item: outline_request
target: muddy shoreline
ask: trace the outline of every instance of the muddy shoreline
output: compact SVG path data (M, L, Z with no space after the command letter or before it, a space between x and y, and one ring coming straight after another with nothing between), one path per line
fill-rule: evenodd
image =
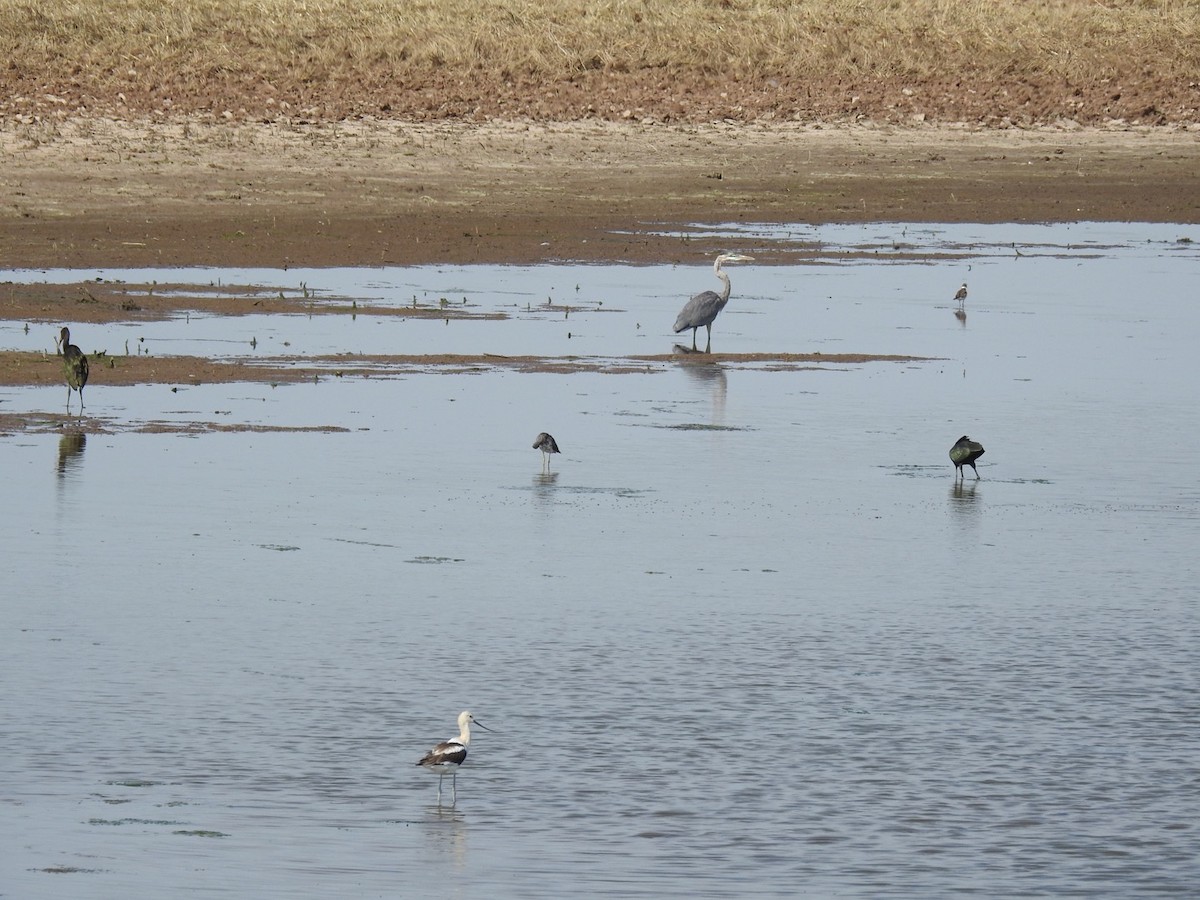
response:
M613 358L438 354L418 355L359 355L214 359L204 357L91 354L89 358L92 375L89 384L93 398L96 384L109 388L153 384L177 394L205 384L258 383L276 387L304 382L315 384L338 378L401 378L417 374L461 374L503 370L525 373L555 374L594 373L611 375L664 373L676 365L717 367L732 366L780 371L822 370L876 364L913 364L933 361L927 358L903 355L848 353L794 353L704 354L678 344L672 354L642 355ZM344 432L346 428L334 425L304 426L266 426L232 422L110 419L102 403L92 402L80 412L78 394L72 394L70 410L27 413L0 413L0 434L26 431L95 434L131 431L146 433L199 433L211 431ZM0 353L0 387L61 387L65 393L61 359L51 353Z
M345 377L400 377L416 373L460 373L504 369L521 372L566 374L584 372L619 374L665 371L672 365L714 366L733 365L752 368L803 369L883 363L920 363L931 359L906 355L850 353L702 353L677 345L676 353L614 357L564 356L560 357L444 354L349 354L329 356L265 356L261 358L215 358L188 356L110 355L101 352L89 356L93 384L124 386L159 384L178 389L209 383L254 382L276 385ZM4 365L0 367L0 386L46 386L62 382L61 359L51 353L4 353Z
M410 124L393 122L287 125L142 122L90 119L37 127L0 129L5 203L0 213L3 267L92 269L205 266L272 268L575 261L692 264L721 249L753 249L760 263L771 264L772 248L738 246L687 233L689 225L709 223L1162 221L1200 223L1200 131L1182 128L988 130L948 126L921 127L761 125L657 126L603 123ZM68 284L0 285L0 318L36 326L155 318L187 310L266 313L313 312L316 307L295 291L245 289L219 299L74 280ZM117 357L93 360L94 383L284 382L314 377L296 361L249 361ZM30 386L62 381L57 361L0 353L0 384ZM463 316L470 310L396 309L398 315ZM323 302L321 312L354 312ZM546 372L571 362L542 361ZM348 361L346 373L368 376ZM371 365L408 365L411 361L393 360Z
M812 126L764 125L650 126L603 123L412 124L389 122L295 126L85 120L59 124L45 134L34 127L0 130L5 203L0 213L4 268L213 266L296 267L545 262L560 260L648 263L692 262L719 248L668 233L690 223L1170 221L1200 223L1200 131L1178 128L984 130L964 127Z

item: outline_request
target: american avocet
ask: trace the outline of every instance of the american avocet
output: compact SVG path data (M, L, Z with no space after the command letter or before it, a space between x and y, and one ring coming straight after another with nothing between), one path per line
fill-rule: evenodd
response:
M965 281L960 287L956 293L954 299L959 303L960 307L963 306L968 295L967 283Z
M717 315L724 309L730 297L731 287L729 276L721 270L725 263L754 261L752 257L736 253L726 253L718 256L714 263L714 275L723 282L723 292L719 294L710 290L701 292L690 299L681 310L674 325L674 332L679 333L690 327L693 331L693 346L691 350L696 351L696 335L699 327L706 326L708 339L705 353L711 352L711 329Z
M474 723L484 730L491 730L476 721L470 711L463 711L458 715L459 735L436 745L416 764L428 771L439 775L438 796L439 806L441 802L442 779L446 773L452 774L452 783L453 795L452 804L456 802L456 772L466 758L470 739L470 725Z
M543 454L543 465L545 469L549 468L550 455L561 452L553 436L546 432L538 433L532 446L535 449L541 450Z
M60 341L64 372L68 386L68 399L67 408L69 413L70 396L73 390L77 390L80 395L80 412L82 416L83 406L82 393L89 376L89 367L87 357L77 346L70 343L70 333L68 327L62 327Z
M948 453L956 468L956 476L962 476L962 466L970 465L975 472L977 479L980 478L974 461L984 454L985 450L981 444L964 435L955 444Z

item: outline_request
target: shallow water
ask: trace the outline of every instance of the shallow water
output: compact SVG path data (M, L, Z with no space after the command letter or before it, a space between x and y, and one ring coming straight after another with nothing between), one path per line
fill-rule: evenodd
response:
M938 229L901 259L836 261L836 248L890 242L891 225L801 234L833 250L821 261L741 266L712 340L719 351L904 353L937 359L804 370L682 362L639 374L422 373L284 386L88 388L89 414L109 420L111 434L23 434L0 437L6 501L0 670L7 705L0 750L0 897L320 896L840 896L1189 895L1197 882L1197 539L1200 535L1200 420L1193 394L1199 255L1173 226L1013 227L1027 255L1015 257L1003 228ZM414 271L404 291L468 284L479 307L508 303L485 288L503 277L533 298L548 285L604 284L603 303L626 311L583 315L595 354L667 353L670 323L684 296L713 280L704 269L564 267ZM414 322L278 317L309 353L357 350L337 328L360 328L388 352L446 352L471 325L491 352L571 353L556 321L534 315L444 326L417 351L398 349ZM436 781L412 765L469 708L496 733L476 732L456 805L436 805ZM344 428L340 433L132 434L116 427L127 420ZM955 485L946 450L964 432L985 443L979 479ZM62 388L0 391L0 410L61 409ZM189 329L238 323L219 319L137 325L191 353ZM530 443L545 428L564 448L545 476ZM948 299L962 279L971 283L964 327ZM11 325L0 343L26 339Z

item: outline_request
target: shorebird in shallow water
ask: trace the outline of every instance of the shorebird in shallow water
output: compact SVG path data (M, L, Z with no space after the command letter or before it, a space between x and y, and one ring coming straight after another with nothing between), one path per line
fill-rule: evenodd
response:
M720 254L714 262L714 275L724 283L721 295L711 290L702 292L692 297L681 310L674 325L674 332L679 333L689 328L693 329L693 346L691 350L696 351L696 334L699 327L706 326L708 338L705 353L711 352L711 330L714 320L727 304L730 296L731 286L729 276L722 271L723 264L731 262L744 262L753 261L752 257L736 253Z
M968 293L967 283L964 281L956 293L954 299L959 303L960 307L964 306Z
M980 478L974 461L986 452L981 444L964 435L955 444L949 451L950 458L956 468L956 477L962 477L962 467L969 464L974 471L977 478Z
M546 432L538 433L532 446L535 449L541 450L543 454L543 469L549 470L550 455L561 452L553 436Z
M465 710L459 714L458 721L460 732L458 736L436 745L415 764L428 771L439 775L438 794L438 803L441 804L442 780L447 773L452 774L452 804L456 803L456 772L466 759L470 739L470 727L472 723L485 730L490 730L475 720L471 712Z
M72 390L78 391L80 396L80 415L82 415L83 407L82 393L89 376L89 367L87 357L77 346L70 343L70 333L68 327L62 327L60 335L60 341L64 372L68 388L67 408L69 413L70 401Z

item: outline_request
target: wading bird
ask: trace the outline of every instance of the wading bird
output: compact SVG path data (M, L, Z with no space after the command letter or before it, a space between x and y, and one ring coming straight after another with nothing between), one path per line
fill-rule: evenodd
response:
M731 289L730 279L722 270L722 266L726 263L753 261L753 257L735 253L728 253L717 256L714 265L714 275L723 282L723 290L721 294L711 291L704 291L692 297L681 310L674 325L674 332L679 333L688 328L693 330L693 351L696 351L696 333L699 327L706 326L708 338L705 353L711 352L711 327L715 319L728 303Z
M72 390L77 390L80 395L80 412L82 416L83 406L82 393L89 376L89 369L87 357L77 346L70 343L70 335L68 327L62 327L60 341L64 372L68 386L68 398L67 407L69 412L70 399Z
M962 477L962 467L969 464L974 471L977 478L980 478L974 461L986 452L981 444L964 435L955 444L949 451L950 458L956 468L956 477Z
M960 287L956 293L954 299L958 302L961 308L965 304L965 300L968 295L967 283L965 281Z
M452 774L452 804L456 802L456 772L466 759L470 739L470 727L472 723L485 730L490 730L475 720L471 712L463 711L458 715L459 735L436 745L416 764L428 771L439 775L438 796L438 803L441 804L442 779L446 773Z
M549 468L550 455L561 452L553 436L546 432L538 433L532 446L535 449L541 450L543 454L543 465L545 469Z

